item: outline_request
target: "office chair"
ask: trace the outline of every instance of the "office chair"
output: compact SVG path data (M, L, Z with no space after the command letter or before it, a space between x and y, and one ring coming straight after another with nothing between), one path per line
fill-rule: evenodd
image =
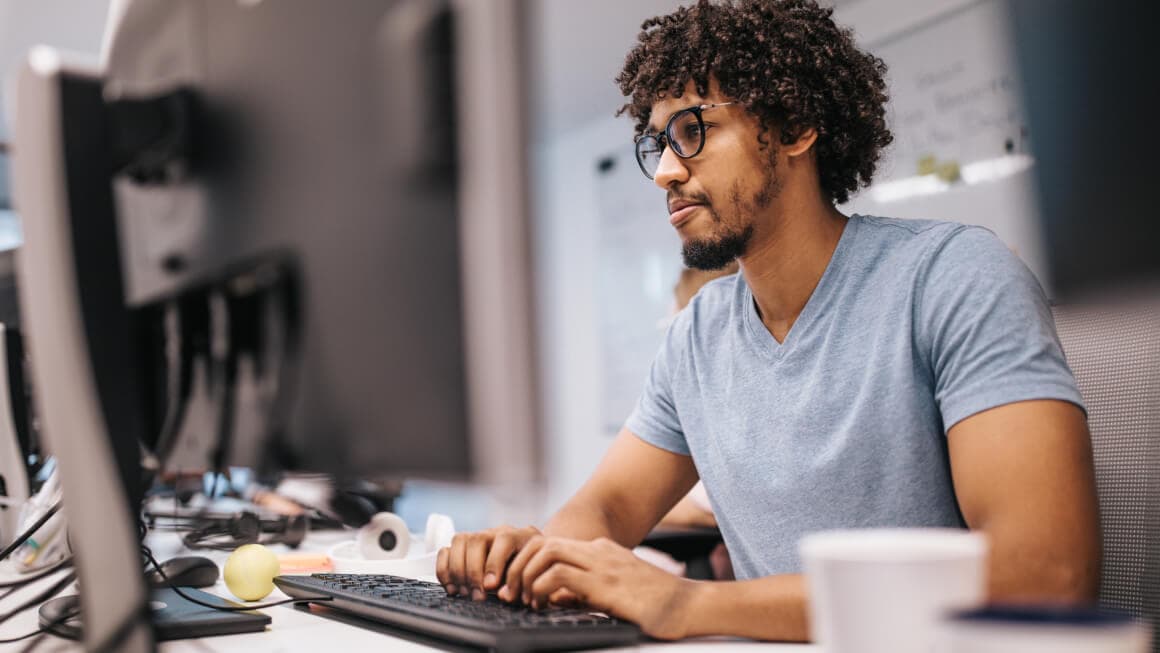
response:
M691 527L658 527L648 534L641 544L665 553L686 566L685 576L693 580L715 580L710 560L711 552L723 541L719 530L715 528Z
M1153 629L1153 653L1160 653L1160 466L1160 302L1147 305L1096 308L1071 306L1054 307L1053 311L1063 348L1088 410L1103 539L1103 562L1099 600L1102 606L1126 611L1150 623Z

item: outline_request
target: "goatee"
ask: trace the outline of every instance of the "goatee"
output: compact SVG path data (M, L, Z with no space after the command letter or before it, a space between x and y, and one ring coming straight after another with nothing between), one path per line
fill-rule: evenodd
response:
M754 230L752 225L748 225L739 231L728 233L713 239L691 240L684 243L682 249L682 255L684 262L687 267L708 271L721 269L745 253L749 242L753 235Z

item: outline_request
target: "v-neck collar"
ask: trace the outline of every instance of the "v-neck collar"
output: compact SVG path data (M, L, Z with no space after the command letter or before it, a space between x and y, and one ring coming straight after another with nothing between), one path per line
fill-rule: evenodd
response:
M822 276L803 309L780 344L762 323L750 286L742 278L744 314L747 334L755 348L773 359L781 358L787 351L791 351L795 342L800 339L800 335L809 331L820 312L824 310L835 287L839 286L841 277L847 266L845 260L860 223L860 216L855 214L848 218L842 234Z

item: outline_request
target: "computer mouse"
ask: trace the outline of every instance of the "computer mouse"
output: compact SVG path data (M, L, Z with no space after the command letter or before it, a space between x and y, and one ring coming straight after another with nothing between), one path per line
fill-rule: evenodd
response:
M214 585L220 576L220 571L218 565L208 558L200 556L182 556L167 560L160 565L165 574L167 581L154 569L146 574L147 582L154 587L176 586L199 587L206 587Z

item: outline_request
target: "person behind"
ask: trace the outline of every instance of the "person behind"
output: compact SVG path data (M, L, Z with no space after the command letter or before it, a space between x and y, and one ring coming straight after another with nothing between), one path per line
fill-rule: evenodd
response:
M618 79L635 126L638 162L664 195L687 265L709 270L737 260L741 274L708 283L671 325L647 378L640 401L590 479L542 528L506 526L459 536L438 555L437 575L448 591L533 605L577 602L634 622L656 639L722 634L770 640L805 640L808 636L806 589L795 547L803 534L836 527L960 527L980 531L989 539L988 595L992 601L1081 601L1095 598L1101 555L1090 440L1079 395L1060 348L1046 299L1034 277L990 231L958 224L844 215L835 207L871 180L882 148L889 143L883 62L855 47L853 37L811 0L704 1L646 21ZM738 581L696 582L674 576L636 558L630 551L699 479L705 484Z

